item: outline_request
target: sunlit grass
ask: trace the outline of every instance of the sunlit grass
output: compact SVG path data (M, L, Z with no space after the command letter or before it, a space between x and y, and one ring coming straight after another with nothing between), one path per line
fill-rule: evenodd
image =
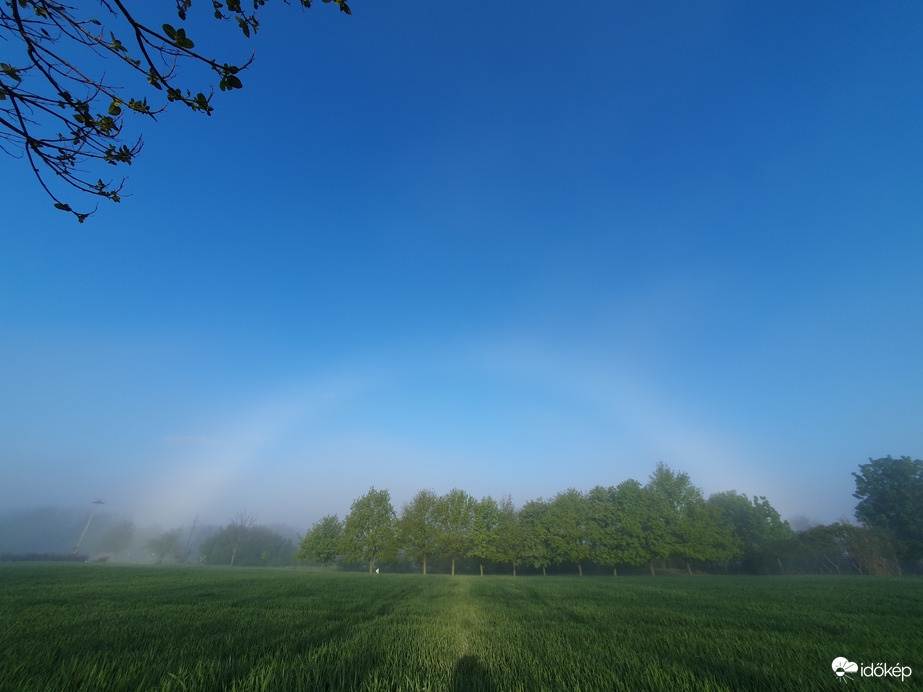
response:
M814 689L836 682L829 663L839 655L858 661L913 662L923 643L919 625L923 607L923 580L834 577L576 578L379 575L268 570L152 568L83 565L17 565L0 567L0 690L227 690L342 689L383 690Z

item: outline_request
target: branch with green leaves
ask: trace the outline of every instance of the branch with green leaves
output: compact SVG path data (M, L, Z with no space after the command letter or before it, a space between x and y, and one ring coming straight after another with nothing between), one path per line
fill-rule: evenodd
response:
M123 0L97 0L100 18L84 14L86 9L54 0L4 0L0 6L0 36L4 61L0 62L0 150L15 158L25 159L38 182L57 208L75 216L81 223L98 209L76 211L66 199L66 190L119 202L126 179L105 180L97 175L104 166L131 165L143 147L141 136L127 142L123 136L124 115L129 111L154 119L172 103L181 103L196 112L211 115L214 87L198 91L180 83L179 67L186 61L203 65L215 74L221 92L243 88L240 73L253 62L253 56L239 66L202 54L183 26L166 23L155 29L136 19ZM219 20L235 21L246 38L257 32L260 23L256 13L268 0L248 0L253 9L245 9L240 0L211 0L213 16ZM146 95L126 95L126 90L151 87L162 94L160 104L150 105ZM106 76L107 60L125 69L123 83L117 83ZM184 23L193 0L175 0L178 19ZM351 13L345 0L322 0L336 3L342 12ZM310 8L313 0L297 0L303 8Z

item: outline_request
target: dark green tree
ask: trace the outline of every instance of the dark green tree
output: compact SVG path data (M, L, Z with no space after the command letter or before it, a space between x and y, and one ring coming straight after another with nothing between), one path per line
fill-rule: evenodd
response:
M212 565L251 566L282 566L290 564L295 549L291 541L269 527L235 521L230 523L221 530L204 541L199 548L203 563Z
M4 0L0 6L0 37L3 41L5 62L0 62L0 150L26 161L35 177L58 209L74 214L81 223L91 212L74 210L49 177L81 193L119 202L124 181L108 182L97 176L106 166L130 165L141 150L141 137L128 140L123 135L124 115L130 112L146 117L151 121L171 104L180 103L197 112L211 114L213 87L199 90L182 83L178 67L184 63L197 64L211 71L221 91L242 88L241 74L252 60L236 65L211 57L188 36L184 24L193 0L176 0L177 18L168 23L145 23L138 18L149 9L135 0L101 0L97 2L67 3L56 0ZM227 20L248 37L260 27L257 13L267 0L227 0L203 3L217 20ZM345 0L322 0L336 3L343 12L351 13ZM312 0L297 0L302 7L309 8ZM148 104L148 96L156 96L156 103ZM109 75L119 75L118 81L110 81Z
M753 496L752 500L745 495L733 491L711 494L708 500L708 504L719 509L725 526L731 530L740 548L743 570L752 573L765 573L782 571L781 559L793 536L792 528L783 519L764 496Z
M422 563L422 573L427 575L427 559L436 550L438 535L438 511L439 497L431 490L420 490L410 502L403 505L401 515L398 521L398 530L400 543L407 555Z
M740 553L739 542L734 535L732 529L724 524L720 509L707 503L701 495L693 500L685 509L680 531L679 554L685 562L687 571L691 575L691 561L715 563L727 561Z
M652 474L646 487L651 503L651 510L657 519L655 535L659 540L651 546L653 555L663 559L675 557L684 561L687 571L691 574L691 561L718 561L730 558L737 553L737 545L730 530L723 524L721 515L717 508L707 506L700 489L693 485L688 474L674 471L661 462Z
M645 541L656 536L650 530L652 516L645 491L637 481L630 479L614 487L605 488L598 486L592 489L588 495L588 537L592 560L598 564L613 567L613 576L617 576L617 565L639 566L649 562Z
M470 535L468 555L479 559L480 573L482 577L484 573L484 561L501 562L501 557L498 552L498 533L500 525L500 509L497 503L492 497L488 496L475 503L473 510L473 515Z
M864 524L888 535L893 542L899 558L905 560L923 560L923 460L913 460L907 456L896 459L889 457L870 459L868 463L859 466L859 472L852 473L856 483L856 490L853 495L859 502L855 511L856 518Z
M506 495L500 502L498 506L499 513L496 532L496 541L494 545L494 554L498 562L505 562L512 565L513 576L517 575L517 567L524 553L523 546L524 542L523 531L519 512L516 508L511 497Z
M548 532L548 544L551 559L557 563L576 563L579 576L583 575L582 562L588 558L590 553L589 549L588 534L589 507L585 496L578 490L571 488L556 495L549 503L546 521Z
M473 522L475 500L465 491L455 488L438 499L436 509L437 531L438 529L437 542L441 556L451 560L451 575L455 575L456 559L466 556L468 548L469 531Z
M828 525L819 525L795 534L790 543L788 558L799 572L814 572L832 574L849 574L853 573L879 575L900 574L900 567L895 557L894 546L890 538L885 532L866 526L857 526L844 520Z
M395 515L388 490L377 491L373 486L368 493L353 502L349 514L344 521L342 551L348 561L368 561L370 574L373 574L375 561L388 555L395 549Z
M306 561L316 560L321 562L321 570L325 569L327 563L336 559L339 554L342 540L342 524L335 514L326 516L313 524L311 530L306 533L295 556L297 560Z
M540 498L525 503L519 513L522 537L522 560L535 567L542 569L543 576L547 574L547 567L554 562L551 542L552 528L550 524L551 509L549 503Z
M156 537L151 539L146 543L146 547L157 559L157 564L161 564L168 557L178 561L181 556L181 552L180 540L182 529L175 529L163 533Z

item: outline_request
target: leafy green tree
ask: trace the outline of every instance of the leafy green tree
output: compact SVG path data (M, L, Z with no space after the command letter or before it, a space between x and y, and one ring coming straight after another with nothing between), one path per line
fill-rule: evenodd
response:
M244 511L238 511L224 530L225 535L221 540L226 540L231 549L230 556L230 567L234 565L241 544L246 540L249 529L254 525L256 520L254 516Z
M124 115L130 112L149 118L149 123L171 104L181 103L195 112L210 114L213 88L197 91L181 83L177 70L182 63L203 66L213 73L221 91L242 88L241 75L253 59L239 66L208 57L181 25L142 23L123 0L102 0L98 3L67 3L56 0L8 0L0 5L0 37L3 41L6 62L0 64L0 149L17 158L23 158L57 208L75 215L81 223L91 212L75 212L54 187L47 174L78 192L119 202L124 181L106 182L93 173L112 165L130 165L141 150L141 137L127 144L123 135ZM207 3L216 20L230 20L247 38L259 28L257 12L267 0L252 0L252 12L239 0ZM185 22L193 0L175 0L179 22ZM322 0L335 3L347 14L351 13L345 0ZM111 74L126 76L123 85L108 80ZM311 0L297 0L303 8L311 7ZM125 90L148 92L125 96ZM149 105L147 93L160 102Z
M844 574L853 573L883 575L900 574L900 567L894 555L894 547L889 535L882 531L865 526L856 526L844 520L828 525L819 525L795 534L791 544L790 556L799 571Z
M687 571L691 575L691 561L712 562L719 562L727 560L739 554L739 543L736 539L731 528L725 525L720 509L707 503L701 495L686 506L680 528L679 554L685 562Z
M281 566L290 564L294 551L294 547L291 541L269 527L257 525L235 519L225 527L202 542L199 548L203 563L212 565L263 566Z
M841 522L844 526L843 533L843 545L846 553L859 573L880 576L892 575L901 573L900 566L897 558L893 540L888 532L867 526L857 526Z
M481 577L484 573L484 561L497 562L501 561L497 546L500 523L500 509L496 501L492 497L487 496L474 504L468 555L479 559Z
M548 544L551 559L557 563L570 562L576 563L579 575L583 575L582 562L589 557L588 528L588 504L584 495L576 489L569 489L558 494L549 503L547 516Z
M394 549L396 521L388 490L377 491L372 486L368 493L353 502L349 514L344 521L342 550L346 558L352 561L367 560L369 565L369 573L373 574L375 561L382 558Z
M441 556L451 559L451 575L455 575L455 560L466 555L468 548L468 538L473 519L475 500L464 491L456 488L439 498L436 507L437 528L438 532L437 540Z
M859 502L855 511L856 518L864 524L888 535L893 542L900 560L923 560L923 460L913 460L906 456L896 459L889 457L870 459L868 463L859 466L859 472L852 473L856 483L856 490L853 495Z
M653 562L657 560L665 560L679 553L681 537L681 526L684 509L696 495L696 490L685 473L676 473L661 461L651 475L645 489L652 520L648 527L649 533L647 537L646 546L652 575L654 575Z
M617 577L617 565L640 566L651 563L659 553L656 548L659 542L661 524L652 511L649 492L635 479L627 479L614 488L594 489L590 496L590 542L598 563L613 566L613 575Z
M765 573L782 570L781 558L793 536L793 532L788 522L782 520L779 514L764 496L753 496L751 501L747 496L735 491L729 491L710 495L708 504L720 510L723 524L730 529L741 551L743 570L753 573Z
M327 563L336 559L339 554L342 538L343 527L336 514L325 516L313 524L311 530L305 535L295 556L299 560L305 561L316 560L321 561L321 569L324 570Z
M551 506L541 498L525 503L519 511L522 537L522 559L534 567L542 569L543 576L547 574L547 568L554 561L551 540L552 529L550 525L551 517Z
M630 479L617 486L605 488L597 486L588 493L588 537L592 560L598 564L613 567L613 576L617 576L617 565L640 566L649 561L644 541L654 535L648 531L652 516L645 491L637 481Z
M519 513L510 496L505 496L498 505L499 513L496 532L495 555L498 562L505 562L512 565L513 577L517 572L517 566L523 554L524 537Z
M422 562L422 573L427 575L427 560L436 548L438 535L438 511L439 499L433 490L420 490L410 502L404 504L398 524L401 545L409 556Z
M736 554L737 548L733 535L727 526L723 524L720 512L717 508L707 506L700 489L693 485L687 473L674 471L661 461L652 474L646 487L651 501L651 508L659 521L657 536L660 540L652 546L654 555L664 559L674 556L684 560L688 572L692 574L690 560L717 561L729 558Z
M161 564L167 557L177 560L181 557L180 537L182 529L175 529L163 533L156 537L149 540L146 544L146 548L152 552L157 558L157 564Z

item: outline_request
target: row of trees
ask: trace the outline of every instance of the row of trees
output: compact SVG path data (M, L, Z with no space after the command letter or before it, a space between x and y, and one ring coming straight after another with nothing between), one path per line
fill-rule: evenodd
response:
M343 522L335 515L324 516L304 537L295 558L319 561L323 567L336 560L367 563L370 572L382 561L409 563L426 574L433 559L443 560L454 575L459 559L476 560L482 575L486 564L506 564L514 575L523 564L546 573L548 568L570 566L581 576L587 564L608 568L616 576L619 567L647 567L653 576L655 564L679 564L691 575L693 567L759 573L822 572L899 573L901 560L917 568L923 556L923 462L905 457L894 459L889 456L861 465L855 476L858 526L845 520L796 533L764 497L748 497L733 490L705 497L686 473L677 472L660 462L644 486L633 478L613 487L598 486L585 493L571 488L549 499L532 500L517 508L509 496L498 501L489 496L478 500L458 488L440 496L430 490L421 490L396 513L387 490L373 489L355 501Z
M585 493L571 488L550 499L531 500L518 509L509 496L498 501L489 496L478 500L459 488L440 496L430 490L421 490L396 513L387 490L372 489L354 502L344 522L335 515L324 516L306 535L296 556L300 559L320 561L323 566L339 557L348 562L365 561L371 573L379 561L398 558L414 562L425 574L432 558L447 560L454 575L458 559L475 558L483 575L485 563L506 563L514 575L521 564L547 571L553 565L572 564L581 576L587 562L607 567L616 575L619 566L648 566L653 575L654 563L678 558L691 574L693 563L726 563L737 558L746 562L748 569L758 570L761 562L776 554L793 532L764 497L749 498L733 491L712 495L707 501L685 473L676 472L660 463L645 486L632 479L613 487L598 486Z

